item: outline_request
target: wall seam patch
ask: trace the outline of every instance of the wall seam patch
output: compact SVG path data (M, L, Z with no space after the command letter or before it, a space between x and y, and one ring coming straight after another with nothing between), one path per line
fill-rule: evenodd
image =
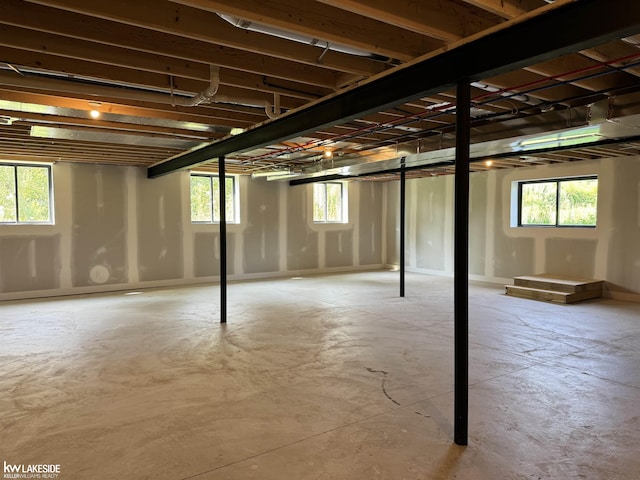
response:
M127 206L126 213L126 226L127 256L126 260L127 270L127 276L129 283L135 283L139 281L138 249L137 220L137 199L136 195L137 187L137 173L140 171L136 169L127 169L125 176L125 191L127 197L125 203Z

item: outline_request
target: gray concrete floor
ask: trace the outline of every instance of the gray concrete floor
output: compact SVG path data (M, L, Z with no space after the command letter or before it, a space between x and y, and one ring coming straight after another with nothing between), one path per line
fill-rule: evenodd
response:
M470 284L470 377L469 446L453 445L453 280L409 273L406 299L398 298L398 274L385 271L229 284L229 323L223 327L218 322L219 289L216 285L146 290L138 295L112 294L0 303L0 459L10 464L60 464L60 479L259 479L263 480L352 479L523 479L638 479L640 470L640 304L601 299L565 306L507 297L500 285Z

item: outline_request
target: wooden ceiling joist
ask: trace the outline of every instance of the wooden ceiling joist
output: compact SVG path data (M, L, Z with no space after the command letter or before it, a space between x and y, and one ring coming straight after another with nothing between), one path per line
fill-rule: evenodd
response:
M473 137L479 142L587 124L593 103L611 98L610 117L639 114L640 102L628 93L639 92L640 59L637 2L609 2L598 0L454 0L283 0L276 2L248 0L3 0L0 18L0 133L5 134L0 155L11 159L57 155L58 160L144 166L184 157L188 149L119 144L144 135L189 139L216 142L197 165L206 166L212 154L228 152L229 165L235 172L286 164L298 169L313 152L298 151L291 159L260 157L265 151L278 152L288 147L278 142L303 137L311 145L332 145L337 155L372 156L380 147L428 150L450 147L455 138L455 83L465 75L474 81ZM639 153L637 149L608 146L587 151L540 156L535 162L503 161L494 163L494 169ZM179 104L211 87L211 67L217 67L218 102L189 106ZM27 135L33 126L48 126L77 131L66 139L43 139ZM87 120L91 104L99 104L102 117L97 121ZM453 171L449 166L411 173L443 175ZM247 132L239 137L216 139L241 129ZM488 171L487 165L476 165L474 171ZM505 30L518 30L518 35L504 35ZM100 155L101 147L114 155ZM531 46L545 53L536 56Z
M542 62L561 54L568 54L624 36L640 32L640 4L633 8L617 7L604 0L593 0L587 3L565 3L553 9L547 8L552 14L534 16L525 21L509 24L475 40L468 42L389 73L372 81L239 135L184 154L149 169L148 174L150 178L193 166L221 156L282 141L288 138L382 110L429 94L455 83L463 78L478 79ZM541 31L549 33L539 38L537 42L523 43L519 41ZM588 32L579 25L591 18L601 19ZM517 49L504 50L504 45L518 45ZM482 55L488 51L496 53L489 56Z

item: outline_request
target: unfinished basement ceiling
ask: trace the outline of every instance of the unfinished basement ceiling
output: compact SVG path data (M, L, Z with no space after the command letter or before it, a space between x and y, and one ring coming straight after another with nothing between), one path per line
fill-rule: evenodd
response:
M447 47L469 41L506 22L547 15L570 3L587 4L590 0L546 2L542 0L430 0L416 1L324 0L285 0L277 2L222 0L95 0L3 0L0 20L0 156L2 160L61 161L148 166L159 164L200 146L255 127L357 86L377 75L385 75ZM640 113L640 37L632 35L510 72L473 81L472 142L477 143L578 127ZM226 168L230 173L313 172L333 165L322 156L329 150L333 159L353 163L382 160L451 147L455 140L455 91L446 90L256 149L228 155ZM630 140L535 155L496 158L491 165L476 163L476 170L640 154L639 143ZM442 166L413 170L412 176L451 173L452 167ZM97 120L89 116L92 108L101 112ZM374 177L378 179L394 178L391 173Z

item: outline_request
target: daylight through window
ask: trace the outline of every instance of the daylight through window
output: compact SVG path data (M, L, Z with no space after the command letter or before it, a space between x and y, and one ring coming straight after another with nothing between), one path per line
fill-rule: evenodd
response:
M0 163L0 224L42 224L52 223L52 196L51 167L47 165L14 164Z
M596 226L598 186L598 177L584 177L582 178L571 178L519 183L519 226L592 227Z
M315 183L313 193L313 221L317 223L347 223L345 211L346 201L345 197L346 188L344 184L339 182L329 182L327 183Z
M220 221L219 181L218 176L214 175L198 174L192 174L190 178L191 220L194 223L216 223ZM235 178L232 175L225 178L225 194L226 198L225 202L226 206L225 213L227 223L237 223L236 208Z

